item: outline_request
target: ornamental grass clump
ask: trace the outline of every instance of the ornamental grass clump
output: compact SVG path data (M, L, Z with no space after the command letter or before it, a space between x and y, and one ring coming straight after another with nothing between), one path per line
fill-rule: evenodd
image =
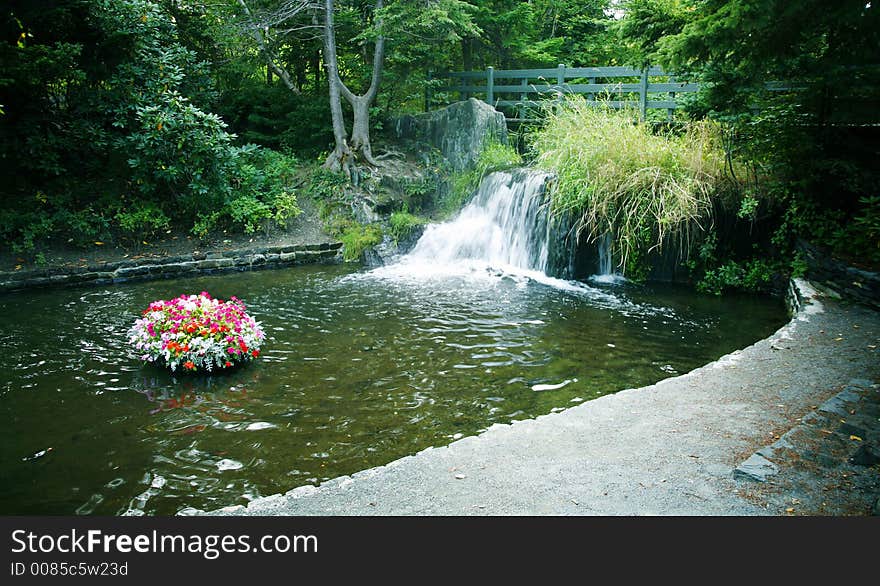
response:
M724 180L725 157L718 125L709 121L692 122L681 132L656 133L645 122L638 122L633 112L589 105L581 96L570 96L564 104L547 110L547 124L533 135L532 147L536 154L536 166L556 174L558 180L551 191L552 213L575 218L578 234L586 234L591 241L610 234L616 263L627 273L644 270L644 259L648 252L659 247L673 235L681 237L680 250L687 250L691 231L710 217L713 197Z
M206 291L196 295L182 295L176 299L153 301L129 331L129 342L141 360L168 367L172 371L180 370L188 372L223 370L256 359L260 354L260 347L266 336L258 323L246 313L244 304L233 295L228 301L213 299Z

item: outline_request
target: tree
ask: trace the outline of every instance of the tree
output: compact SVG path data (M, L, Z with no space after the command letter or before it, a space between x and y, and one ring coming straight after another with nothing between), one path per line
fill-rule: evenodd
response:
M370 1L354 0L324 0L321 5L309 4L307 0L287 0L258 13L244 0L237 0L245 14L248 32L254 39L265 59L271 60L281 79L291 79L284 67L275 57L277 49L270 40L269 32L273 27L282 28L288 33L316 26L315 22L305 23L302 18L307 12L314 17L314 12L323 11L322 28L323 61L326 72L334 145L325 162L325 168L344 172L350 177L359 165L377 166L382 163L373 155L371 139L371 111L379 94L385 67L387 42L390 38L401 60L393 63L404 63L406 68L415 54L424 56L441 43L458 42L464 34L474 34L479 31L470 20L470 6L461 0L399 0L386 6L383 0ZM353 118L350 135L346 127L342 99L351 107ZM339 25L335 14L340 10L345 19L343 40L338 40ZM359 95L354 89L359 82L363 90Z
M379 89L384 61L385 38L381 31L381 15L376 23L379 33L375 42L370 83L365 93L361 95L354 94L342 80L339 74L334 19L334 0L324 0L325 26L324 34L325 44L325 61L330 92L330 103L335 142L335 147L323 165L330 170L344 170L350 177L358 155L369 165L379 166L372 154L369 125L371 108ZM344 122L340 100L340 94L348 101L353 111L353 123L350 143L346 140ZM383 7L383 0L376 0L375 14L380 15Z

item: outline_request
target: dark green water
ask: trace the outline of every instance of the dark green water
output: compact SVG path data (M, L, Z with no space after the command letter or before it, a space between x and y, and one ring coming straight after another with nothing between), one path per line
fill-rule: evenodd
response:
M362 270L341 266L299 268L106 287L15 293L1 296L0 367L0 511L4 514L173 514L185 507L217 508L361 470L485 429L492 424L537 416L621 389L644 385L687 371L769 335L787 319L780 301L750 297L711 298L668 287L614 287L601 294L567 291L529 281L500 278L413 281L373 278ZM177 376L138 362L126 348L125 332L149 301L203 290L222 298L238 295L268 333L262 360L235 372L209 377ZM556 385L574 381L556 390L533 390L534 385Z

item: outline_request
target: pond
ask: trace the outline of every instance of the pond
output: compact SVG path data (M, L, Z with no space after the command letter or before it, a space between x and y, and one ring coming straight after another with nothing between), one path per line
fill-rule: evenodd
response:
M587 285L477 269L455 275L417 274L397 268L372 271L347 264L221 275L105 287L18 292L0 296L3 325L0 335L0 467L0 513L9 514L173 514L186 507L213 509L351 473L482 431L493 424L538 416L626 388L643 386L690 370L769 335L788 319L780 300L743 296L707 297L669 286ZM261 360L235 371L211 376L176 375L140 363L126 347L126 330L150 301L204 290L219 298L240 297L268 334Z

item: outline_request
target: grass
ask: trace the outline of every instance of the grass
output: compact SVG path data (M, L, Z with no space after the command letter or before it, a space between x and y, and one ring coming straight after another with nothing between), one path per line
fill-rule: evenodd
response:
M424 218L414 215L406 211L398 211L391 214L389 218L389 234L393 239L397 243L411 234L415 228L426 224L428 222Z
M645 258L650 251L661 246L674 234L689 243L691 230L710 217L713 197L723 180L725 159L719 126L709 121L690 123L682 133L655 134L647 124L636 122L634 112L598 108L590 105L580 96L574 96L563 105L548 112L547 123L532 136L531 147L536 156L536 166L556 174L557 179L551 193L551 208L554 214L570 214L576 218L578 234L585 234L592 240L610 232L614 243L614 257L623 272L637 279L647 273Z
M355 222L351 222L344 229L338 237L343 244L343 259L350 262L358 260L366 249L381 243L383 234L380 227L374 224L364 225Z

